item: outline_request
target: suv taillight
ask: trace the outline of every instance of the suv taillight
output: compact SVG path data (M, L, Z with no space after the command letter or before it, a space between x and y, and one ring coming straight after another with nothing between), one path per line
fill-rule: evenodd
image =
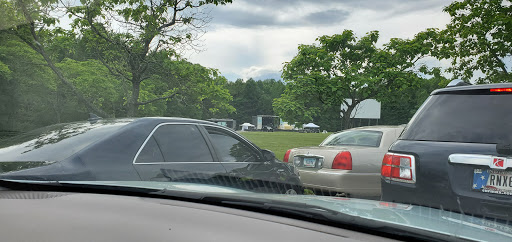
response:
M343 152L339 152L335 157L332 164L332 169L352 170L352 160L351 153L348 151L341 151Z
M493 88L495 89L490 89L490 92L512 92L512 88Z
M415 160L414 156L401 154L387 153L384 157L382 163L381 172L381 176L385 179L409 183L415 183Z
M289 161L289 157L291 150L291 149L287 151L284 156L283 161L284 162L288 162Z

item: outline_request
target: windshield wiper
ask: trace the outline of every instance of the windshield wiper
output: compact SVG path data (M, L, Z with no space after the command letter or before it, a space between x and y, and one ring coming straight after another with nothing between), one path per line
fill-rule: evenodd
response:
M226 197L220 198L206 197L202 200L213 202L218 202L222 204L236 207L253 208L258 210L262 209L263 210L280 213L285 213L291 215L295 215L308 218L315 219L319 219L327 221L332 220L331 216L344 216L345 214L319 206L302 203L268 200L270 201L260 200L250 200L243 199L243 200L234 198L226 199Z

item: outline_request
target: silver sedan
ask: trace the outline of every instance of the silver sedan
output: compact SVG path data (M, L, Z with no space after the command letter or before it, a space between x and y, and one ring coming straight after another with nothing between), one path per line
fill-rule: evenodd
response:
M330 135L319 146L296 148L287 151L282 161L291 163L299 169L300 178L304 186L311 189L317 194L360 197L375 197L380 196L381 192L380 179L380 170L383 157L388 150L389 146L396 140L403 130L404 126L371 126L351 129Z

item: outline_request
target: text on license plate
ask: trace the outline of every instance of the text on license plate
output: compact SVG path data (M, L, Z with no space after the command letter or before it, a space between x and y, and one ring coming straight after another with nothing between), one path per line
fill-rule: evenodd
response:
M473 185L473 189L479 190L482 192L492 193L499 194L512 195L512 172L508 171L496 170L489 170L475 169L474 172Z
M315 167L316 159L317 158L304 158L303 163L305 168L306 167Z

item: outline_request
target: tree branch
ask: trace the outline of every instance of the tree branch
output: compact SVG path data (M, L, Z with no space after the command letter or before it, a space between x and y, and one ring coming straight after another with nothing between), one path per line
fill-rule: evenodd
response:
M70 81L65 78L62 72L55 66L53 62L45 51L43 46L41 45L39 37L35 30L35 23L30 14L24 3L20 1L20 5L22 9L24 16L29 23L28 25L33 39L35 42L33 43L26 39L22 38L22 40L28 44L28 45L42 56L50 68L57 76L61 81L64 84L71 89L71 90L77 97L79 101L83 103L90 112L94 112L105 117L111 117L107 113L93 105Z
M158 33L159 32L162 32L162 30L175 24L176 23L176 19L178 10L181 11L183 11L186 7L179 9L177 8L178 2L176 1L174 6L173 8L174 12L173 13L173 17L171 21L169 23L161 25L161 26L157 28Z
M123 73L121 71L115 70L107 63L105 62L103 58L98 55L97 56L98 60L107 68L112 75L120 77L125 79L129 81L130 81L130 78L129 78Z
M159 100L172 98L178 94L179 93L175 93L173 94L168 96L162 97L157 98L142 102L138 102L137 105L145 105Z

